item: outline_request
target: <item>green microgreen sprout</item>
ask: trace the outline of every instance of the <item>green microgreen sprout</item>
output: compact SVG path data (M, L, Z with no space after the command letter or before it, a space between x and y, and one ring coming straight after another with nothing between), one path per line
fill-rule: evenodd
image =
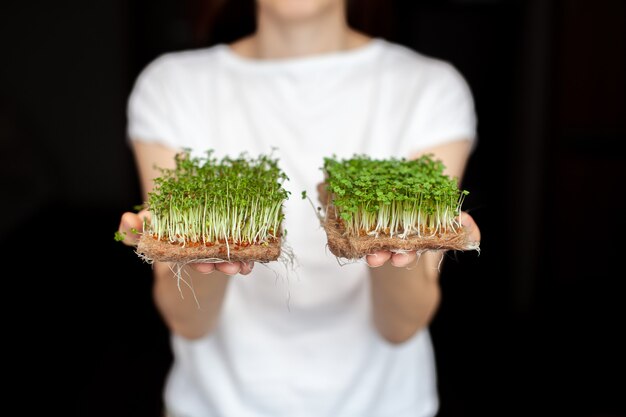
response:
M125 239L126 235L124 232L116 231L114 235L114 240L118 242L122 241Z
M387 236L403 238L457 232L461 227L459 220L462 205L468 191L459 189L458 180L443 174L445 166L430 153L415 159L392 158L388 159L374 159L364 155L359 155L346 159L339 159L334 156L325 158L323 168L327 177L328 188L337 217L345 228L345 233L350 236L378 236L382 234Z
M188 148L176 155L174 169L158 168L162 174L154 180L154 188L148 195L147 205L153 215L146 231L158 240L185 245L210 245L220 243L243 245L266 244L279 238L282 232L281 225L284 218L283 205L289 194L282 185L289 178L279 167L277 160L270 155L262 155L252 158L243 153L236 157L224 157L220 159L213 156L213 151L208 149L202 157L192 156Z

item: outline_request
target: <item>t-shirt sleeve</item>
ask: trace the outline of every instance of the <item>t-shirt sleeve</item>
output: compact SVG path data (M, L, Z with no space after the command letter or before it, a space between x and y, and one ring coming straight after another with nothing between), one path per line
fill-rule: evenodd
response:
M178 148L176 128L172 119L172 106L174 101L171 68L168 64L166 56L160 56L150 63L142 70L136 79L127 102L127 140L140 140L144 142L159 143L174 149Z
M410 155L421 150L458 140L467 140L471 142L473 151L477 141L477 123L473 96L469 86L465 79L455 67L445 61L436 61L425 73L418 88L423 88L410 112L408 127L402 136L398 147L402 155Z

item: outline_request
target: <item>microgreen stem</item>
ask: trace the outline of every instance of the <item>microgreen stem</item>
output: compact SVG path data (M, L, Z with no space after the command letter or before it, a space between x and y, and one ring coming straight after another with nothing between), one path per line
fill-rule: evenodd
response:
M154 189L148 196L148 206L153 215L147 231L157 239L183 245L225 243L230 251L230 245L249 245L272 241L280 237L283 218L283 204L289 193L282 186L288 178L278 165L278 161L268 155L261 155L256 158L251 158L242 153L237 158L225 157L218 160L210 149L203 157L192 157L188 149L176 155L174 169L160 169L161 175L155 179Z

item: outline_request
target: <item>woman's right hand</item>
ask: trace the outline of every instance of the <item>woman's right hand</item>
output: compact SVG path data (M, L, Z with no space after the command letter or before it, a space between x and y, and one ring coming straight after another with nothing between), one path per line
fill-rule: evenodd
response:
M118 235L125 237L120 241L128 246L137 246L138 242L143 230L144 219L150 221L150 213L146 208L137 213L131 212L123 212L118 229ZM247 275L253 270L254 262L219 262L215 263L201 262L187 264L199 273L208 274L216 270L228 275L233 275L238 274Z
M146 208L137 213L131 212L123 212L118 228L118 236L124 237L120 241L128 246L137 246L138 242L143 230L144 219L150 220L150 213Z

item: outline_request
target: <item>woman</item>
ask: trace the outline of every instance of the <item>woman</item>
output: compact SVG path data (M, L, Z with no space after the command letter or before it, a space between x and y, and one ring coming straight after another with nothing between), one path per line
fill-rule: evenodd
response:
M434 416L438 409L435 366L428 326L439 305L439 265L445 253L433 250L418 257L413 253L376 252L356 263L340 266L325 248L325 236L308 202L293 198L285 204L287 238L299 263L297 276L278 281L272 269L239 262L201 263L185 266L201 309L192 296L181 296L169 264L154 264L154 301L171 331L174 361L165 389L167 414L176 417L240 416L359 416ZM461 178L474 143L476 123L471 93L462 76L448 63L422 55L401 46L356 31L347 24L344 0L258 0L255 33L231 43L165 54L150 63L138 77L128 103L128 133L146 199L159 172L153 167L172 167L175 153L186 147L198 153L215 148L216 155L263 154L273 149L289 179L285 186L298 196L301 190L314 190L322 178L320 169L324 156L350 157L357 153L380 157L414 157L430 152L443 161L448 175ZM141 229L143 213L123 213L120 232ZM476 242L480 241L480 230L468 214L462 220Z

